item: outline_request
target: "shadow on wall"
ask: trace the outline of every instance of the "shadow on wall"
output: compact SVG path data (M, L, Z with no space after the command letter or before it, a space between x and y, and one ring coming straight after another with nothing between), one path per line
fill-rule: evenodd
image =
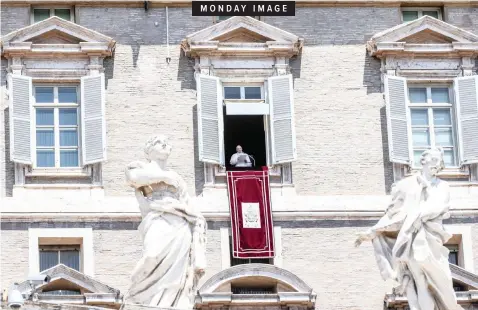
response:
M364 47L364 61L363 82L363 86L365 86L367 90L367 94L381 93L381 61L374 57L370 56Z
M5 178L5 196L11 197L13 192L14 178L14 163L10 159L10 140L9 117L9 108L7 107L4 111L4 127L5 125L4 131L5 135L4 139L5 143L5 150L4 148L5 154L4 153L5 162L4 171L3 171ZM1 83L4 84L4 82ZM3 82L3 77L2 80Z
M201 194L203 190L205 182L204 167L204 163L199 160L199 152L198 129L197 105L197 104L192 107L193 125L193 130L194 152L194 164L195 186L196 194L197 196Z
M133 63L133 67L136 68L137 66L137 62L139 57L139 53L141 48L141 46L138 42L134 42L136 43L131 45L132 54L133 60L132 58Z
M199 160L199 151L198 130L198 126L197 103L192 108L193 135L194 153L194 167L195 187L196 195L200 195L203 190L205 182L204 167L204 163ZM195 72L194 66L195 64L195 60L191 58L188 58L182 50L179 50L179 57L177 73L177 81L181 81L181 90L192 90L196 95L196 82L194 74Z
M10 159L10 137L9 114L9 110L7 102L5 102L4 117L4 140L5 144L4 153L4 171L0 171L4 176L5 180L4 189L5 196L12 196L13 187L14 183L14 163ZM1 62L1 82L0 87L6 88L6 78L7 74L8 60L2 57ZM5 97L1 100L6 99Z
M381 67L381 61L374 57L370 56L364 47L364 58L363 85L367 90L367 94L382 94ZM389 158L388 136L386 110L385 106L380 107L380 116L382 140L383 164L385 190L386 194L390 193L391 186L393 183L393 166Z
M181 90L187 89L190 90L196 90L196 84L194 74L195 70L194 68L195 64L195 60L186 56L182 49L178 52L180 53L177 73L177 80L181 82Z
M289 61L290 70L294 80L300 78L301 74L302 53L302 48L299 52L299 54L291 58Z
M109 80L114 78L114 70L115 56L113 52L113 55L110 57L105 58L103 62L105 78L105 88L108 89L108 86Z
M393 165L390 161L389 155L388 134L387 126L386 107L384 106L380 108L381 131L382 135L383 162L384 172L385 190L387 194L389 194L393 183Z

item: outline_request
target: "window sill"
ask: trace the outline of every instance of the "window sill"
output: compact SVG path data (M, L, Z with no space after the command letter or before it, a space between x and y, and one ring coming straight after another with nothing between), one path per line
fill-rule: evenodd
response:
M470 174L468 170L469 169L461 169L457 167L458 168L448 168L438 173L438 177L455 178L459 179L464 178L468 178ZM420 169L416 168L412 168L412 169L407 175L415 174L416 173L420 172Z
M241 103L245 104L258 103L265 103L265 100L263 99L224 99L223 101L225 104L230 103Z
M25 175L29 177L83 177L87 177L91 176L91 170L88 166L84 168L60 168L46 169L42 169L36 168L26 171Z

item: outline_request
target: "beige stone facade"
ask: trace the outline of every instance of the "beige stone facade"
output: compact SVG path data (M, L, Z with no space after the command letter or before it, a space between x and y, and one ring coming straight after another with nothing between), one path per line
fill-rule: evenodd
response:
M413 1L395 2L359 1L353 4L337 1L297 1L296 17L236 17L217 23L214 17L192 17L189 1L152 1L146 11L142 1L71 2L57 6L49 2L4 0L1 13L2 69L0 119L1 278L1 291L8 290L13 282L23 282L29 273L39 273L38 250L43 246L79 246L79 272L58 268L52 271L59 279L74 278L83 295L82 303L93 309L102 302L118 307L128 287L130 273L141 255L142 246L137 227L141 219L132 191L124 182L124 166L143 156L143 143L151 134L167 133L173 146L170 166L185 178L193 197L208 221L207 246L208 269L201 281L197 308L253 308L384 309L384 300L391 309L402 309L407 302L391 294L393 285L381 280L370 243L354 249L355 234L374 223L386 209L392 184L413 171L413 124L405 118L404 127L393 127L390 119L402 116L386 114L390 99L389 80L405 81L407 87L449 89L449 105L453 121L452 163L442 174L452 188L452 218L445 223L454 236L451 242L457 249L458 269L453 269L454 278L460 286L459 299L465 310L478 306L478 132L478 108L465 115L467 102L454 96L460 92L460 81L475 81L478 95L478 6L472 1L446 1L423 7ZM265 164L271 167L272 199L276 253L267 275L259 275L258 285L275 286L276 294L261 294L264 303L245 294L230 294L235 275L241 279L256 272L253 265L231 266L229 202L222 163L229 161L223 149L205 161L207 144L198 119L198 84L202 75L215 78L225 85L260 85L269 99L268 78L289 76L293 86L293 143L284 140L292 155L281 162L274 162L281 154L267 141ZM31 85L71 86L98 98L100 126L89 126L86 119L79 120L77 129L90 128L94 135L80 134L78 167L66 169L40 169L33 138L17 137L11 120L23 119L11 111L10 102L20 97L12 89L31 78ZM35 10L48 8L53 16L56 9L70 9L70 21L55 17L35 23ZM81 88L82 79L97 86L103 75L105 83L96 94L92 88ZM403 11L416 12L418 19L405 23ZM44 299L44 303L73 303L69 300ZM437 18L421 15L431 11L438 12ZM32 147L22 148L22 140L31 143ZM266 128L274 115L267 114ZM434 134L431 143L440 140ZM400 132L405 127L405 141Z

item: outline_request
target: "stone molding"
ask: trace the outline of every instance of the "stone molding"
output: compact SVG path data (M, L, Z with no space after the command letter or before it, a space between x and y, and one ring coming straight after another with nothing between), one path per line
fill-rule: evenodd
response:
M64 20L55 16L53 16L45 20L17 30L6 35L1 38L2 56L7 58L14 57L23 57L31 55L40 56L56 57L60 54L65 55L76 55L80 54L93 56L93 55L105 57L112 55L116 42L111 38L70 21ZM68 37L70 41L72 37L77 42L69 42L65 44L35 44L31 40L53 31Z
M181 46L186 55L196 57L196 56L205 55L211 56L215 55L252 56L278 56L289 57L298 54L303 45L304 40L295 35L248 16L236 16L201 30L188 36L182 41ZM229 41L228 35L233 37L245 33L249 40L240 42ZM253 37L257 37L255 41Z
M417 55L424 56L426 55L465 56L477 57L478 53L478 36L472 33L442 21L429 16L424 16L416 20L396 26L376 34L367 43L367 49L371 56L375 56L380 58L386 55L403 55ZM408 42L406 39L423 32L428 32L429 36L433 35L441 38L438 43L425 42L421 43L413 42Z

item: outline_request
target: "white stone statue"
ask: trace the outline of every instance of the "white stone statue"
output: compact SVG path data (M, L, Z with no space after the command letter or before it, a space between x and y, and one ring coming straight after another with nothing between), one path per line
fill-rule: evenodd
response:
M203 274L206 266L205 252L206 232L206 221L199 211L191 205L185 182L177 173L166 168L166 163L172 149L165 136L155 136L148 140L145 147L145 153L148 163L134 161L127 166L125 173L128 184L134 188L142 217L142 221L138 229L143 239L143 255L132 274L130 288L124 299L126 304L139 304L156 307L176 307L186 309L193 309L195 293L198 281Z
M244 153L242 148L239 144L236 148L236 153L231 156L230 163L232 166L239 167L252 167L252 164L249 155L246 153Z
M391 279L395 280L400 284L394 291L400 295L406 295L409 303L410 310L449 310L462 309L457 303L456 297L453 287L451 273L448 260L449 251L443 244L453 236L446 232L442 223L443 219L449 218L449 208L450 192L448 183L437 178L437 173L444 168L443 155L443 150L436 148L424 152L421 156L421 172L403 179L392 186L392 200L387 209L385 214L376 225L359 235L354 245L359 246L363 241L371 240L373 245L377 262L383 280Z

